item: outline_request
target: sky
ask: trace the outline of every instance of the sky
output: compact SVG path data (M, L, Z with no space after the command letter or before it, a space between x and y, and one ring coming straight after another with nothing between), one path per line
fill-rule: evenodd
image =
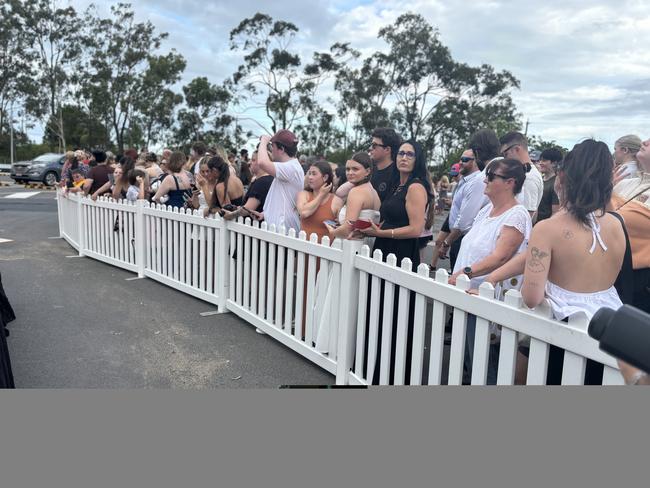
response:
M490 64L498 70L508 69L521 81L521 88L512 94L523 121L529 121L528 133L554 140L568 148L586 137L595 137L611 145L623 134L634 133L645 139L650 135L650 4L647 0L582 1L576 0L529 0L525 1L489 0L433 0L393 1L383 0L257 1L141 0L132 3L139 21L150 20L159 30L170 34L161 48L165 51L174 48L186 58L187 64L181 85L198 76L207 76L212 83L219 83L233 72L243 59L228 48L228 33L242 20L259 12L296 24L301 30L293 46L307 59L314 50L325 51L335 42L348 42L365 55L385 47L384 42L377 39L377 32L404 12L418 13L439 30L441 42L449 47L454 59L471 65ZM80 12L91 2L85 0L68 1ZM106 15L112 2L104 2L98 9Z

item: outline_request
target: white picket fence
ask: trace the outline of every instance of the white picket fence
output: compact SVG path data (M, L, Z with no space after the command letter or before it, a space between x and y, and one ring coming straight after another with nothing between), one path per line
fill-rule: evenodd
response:
M380 250L371 257L369 248L356 241L317 242L316 235L308 236L248 221L227 222L218 217L205 219L200 214L139 201L135 204L103 198L96 200L58 193L59 233L82 255L124 268L216 305L220 312L231 312L336 376L337 384L365 385L374 382L384 385L463 384L464 368L471 364L471 384L482 385L488 381L491 335L500 333L496 384L514 385L518 350L522 338L529 337L530 346L525 384L545 385L551 345L564 349L562 385L583 385L587 359L604 365L602 384L624 384L615 359L599 350L597 342L587 336L585 319L565 324L551 319L547 306L534 311L523 306L519 292L509 290L503 302L495 299L492 285L483 284L478 297L466 293L470 281L462 275L455 286L447 285L448 273L439 269L435 281L428 276L428 267L422 264L414 274L407 258L399 266L392 254L383 262ZM468 321L474 318L476 323L472 359L466 359ZM449 319L452 324L450 345L445 348L445 327Z

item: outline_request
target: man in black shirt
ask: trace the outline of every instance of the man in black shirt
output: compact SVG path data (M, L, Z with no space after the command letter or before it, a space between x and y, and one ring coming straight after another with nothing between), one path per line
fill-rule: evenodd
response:
M550 148L545 150L541 153L538 165L543 178L543 193L542 198L538 207L537 214L536 223L551 217L559 208L559 199L554 189L555 175L555 166L563 159L560 151L554 148Z
M377 192L382 202L393 193L399 182L399 174L395 163L395 159L401 143L401 138L392 128L377 128L372 133L372 141L369 150L369 154L373 163L373 170L370 181Z
M83 188L84 192L88 195L92 195L109 181L109 175L113 173L113 168L107 165L107 156L105 152L101 150L94 150L92 153L97 165L92 167L86 176Z

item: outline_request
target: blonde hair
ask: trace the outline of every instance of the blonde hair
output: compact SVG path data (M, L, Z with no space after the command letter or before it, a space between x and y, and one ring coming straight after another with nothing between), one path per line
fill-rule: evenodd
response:
M633 159L636 160L636 153L641 149L642 143L640 137L631 134L620 137L615 143L619 145L622 148L627 149Z

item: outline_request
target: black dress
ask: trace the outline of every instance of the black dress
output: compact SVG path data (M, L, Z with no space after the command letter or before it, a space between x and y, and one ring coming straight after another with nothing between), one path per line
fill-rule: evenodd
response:
M15 315L2 286L2 281L0 275L0 388L15 388L6 337L10 334L6 327L7 324L15 319Z
M409 225L409 220L406 208L406 197L409 187L413 184L423 184L419 179L414 178L399 186L395 189L394 193L383 201L380 208L380 221L383 222L382 229L395 229ZM403 258L408 258L412 260L413 271L417 271L420 261L418 238L400 239L377 237L374 244L373 250L380 249L383 254L383 260L385 261L389 253L393 253L397 258L397 264L399 268Z
M379 317L376 358L373 377L369 378L374 385L379 384L381 357L381 346L383 331L390 326L392 330L391 353L389 371L389 383L394 384L396 343L397 331L397 317L399 310L399 296L396 288L392 296L386 296L383 279L380 288L380 301L379 310L383 311L383 304L385 300L393 300L393 317ZM391 195L382 202L380 209L380 221L383 222L382 229L395 229L409 225L409 220L406 208L406 195L411 184L422 184L421 180L414 178L397 187ZM408 257L412 262L412 270L416 271L420 263L420 258L418 238L401 239L385 238L377 237L372 250L379 249L383 252L383 258L384 262L389 254L394 254L397 258L397 266L401 267L401 260ZM411 292L408 299L408 309L405 368L405 384L410 384L410 378L412 351L415 294ZM369 306L371 293L369 289L367 306ZM367 340L365 346L367 351L368 345ZM367 327L371 326L368 321Z

